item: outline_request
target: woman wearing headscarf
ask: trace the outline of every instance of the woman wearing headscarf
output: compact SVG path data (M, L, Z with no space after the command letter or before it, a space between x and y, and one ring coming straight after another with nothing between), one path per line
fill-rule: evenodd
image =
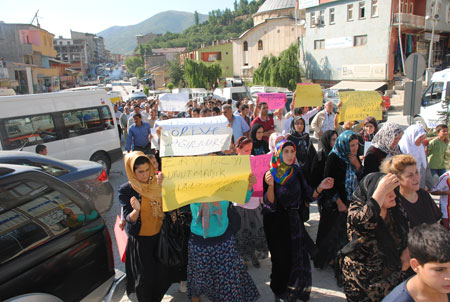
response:
M423 144L426 138L426 133L422 126L418 124L409 126L406 130L404 134L399 143L400 150L404 154L410 154L416 159L417 163L417 169L419 170L421 178L420 181L420 188L432 188L436 183L433 179L430 168L429 168L425 151L425 148Z
M260 155L265 154L269 152L269 147L267 142L263 140L264 130L263 126L260 124L254 124L251 129L251 131L250 136L253 143L253 145L251 155Z
M387 122L382 126L372 139L372 143L365 156L364 161L364 171L366 175L373 172L379 172L381 163L385 159L396 155L401 154L398 144L403 135L403 131L399 125L391 122Z
M378 124L375 118L371 116L369 116L364 120L363 125L364 128L359 133L365 142L371 142L378 130Z
M337 132L334 130L328 130L323 133L320 139L320 148L313 160L311 167L311 171L310 175L311 177L311 184L313 187L319 185L323 178L326 159L327 159L329 154L334 146L338 136Z
M269 138L269 152L273 154L274 153L276 152L276 147L277 143L285 138L281 133L275 132L271 134Z
M316 151L310 139L309 134L305 130L305 122L302 118L297 116L293 118L290 127L290 132L288 136L287 134L287 139L291 141L295 144L296 148L296 156L297 162L302 169L303 175L309 175L311 170L311 165L315 155L316 155Z
M324 177L330 177L334 179L335 183L333 188L325 192L320 204L321 212L320 223L322 226L319 236L319 245L320 251L313 261L316 267L323 268L328 264L337 269L335 265L335 258L337 251L343 247L347 242L346 233L346 225L347 209L349 205L351 196L356 188L363 169L357 155L358 147L358 136L353 132L348 130L339 135L325 163Z
M342 256L339 261L342 271L345 294L348 302L379 302L397 285L407 278L406 271L409 267L409 253L407 249L407 237L409 229L408 222L401 206L396 203L394 190L399 184L398 178L392 174L386 175L378 172L369 174L361 182L353 195L353 201L348 209L347 230L349 242L342 250Z
M287 139L277 143L277 151L272 157L270 170L266 172L264 180L264 202L263 217L264 229L271 257L272 265L271 281L270 286L275 295L276 301L295 301L300 300L305 301L309 300L312 282L310 262L307 249L306 232L301 213L306 204L316 198L324 189L330 189L333 185L333 179L329 178L323 180L318 187L314 190L307 184L300 168L295 164L296 154L295 144Z
M261 197L252 196L247 203L243 205L234 203L234 206L241 219L241 226L239 230L235 235L237 249L240 255L247 264L250 260L254 267L259 268L260 264L259 261L268 257L268 249L263 226L261 210ZM242 136L236 142L235 147L237 155L250 155L252 148L252 142L249 138Z
M245 265L236 248L235 238L229 224L228 209L230 205L230 201L216 201L218 202L198 203L190 204L193 218L191 224L191 237L189 241L189 247L187 293L188 297L194 302L200 302L200 295L205 295L213 302L249 302L258 301L259 293L253 281L247 271ZM256 182L255 176L250 173L248 187L245 202L248 202L253 192L253 186Z
M142 152L135 151L127 154L125 157L125 168L128 179L119 189L119 199L122 210L123 216L126 222L125 229L128 235L128 238L125 267L128 281L127 286L127 294L129 297L133 294L139 302L150 301L161 301L164 295L171 283L168 274L168 269L158 262L156 258L156 250L163 218L161 186L155 175L155 169L151 163L149 158Z

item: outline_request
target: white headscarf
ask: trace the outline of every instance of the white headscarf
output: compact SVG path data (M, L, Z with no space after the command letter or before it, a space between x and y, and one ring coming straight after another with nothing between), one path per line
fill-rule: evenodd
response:
M269 147L270 153L275 153L276 151L276 142L279 137L284 137L281 133L275 132L271 134L269 138Z
M423 135L427 135L425 131L421 125L416 124L410 126L405 130L404 134L399 143L400 148L403 154L408 154L412 155L416 160L419 171L421 167L425 169L427 168L427 159L424 146L422 143L418 147L415 143L418 138Z

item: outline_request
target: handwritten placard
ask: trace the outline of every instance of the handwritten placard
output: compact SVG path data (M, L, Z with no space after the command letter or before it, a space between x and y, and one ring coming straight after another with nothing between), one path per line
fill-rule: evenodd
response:
M182 156L199 155L227 150L229 149L232 135L232 128L228 127L229 121L224 115L220 116L203 118L188 118L174 119L158 122L158 126L162 127L160 146L160 156Z
M189 98L189 94L187 93L164 93L166 94L161 94L159 97L159 103L160 111L177 112L186 111L186 103L188 102Z
M272 154L265 154L263 155L253 156L250 158L252 173L255 175L257 182L253 187L254 191L252 195L254 197L262 197L263 195L263 182L264 174L269 170Z
M382 120L382 106L381 108L382 99L381 95L375 91L343 91L339 93L339 99L342 104L340 111L339 118L339 122L350 121L356 121L363 120L369 116L373 116L377 120Z
M282 93L258 93L258 103L266 102L268 105L269 110L273 110L281 108L284 108L286 101L286 94Z
M364 145L364 156L365 156L368 150L371 146L371 142L367 142L367 140Z
M158 135L157 137L156 127L158 127L156 123L154 128L151 128L151 136L152 134L151 143L151 149L154 149L159 150Z
M245 199L248 187L248 180L251 169L249 156L201 156L199 157L180 157L162 158L162 163L164 178L162 189L163 201L163 211L170 211L192 203L221 201L226 200L241 204L245 204Z
M319 84L303 84L299 83L301 84L297 84L296 91L295 103L295 107L309 107L307 106L315 107L323 105L323 96L321 88Z

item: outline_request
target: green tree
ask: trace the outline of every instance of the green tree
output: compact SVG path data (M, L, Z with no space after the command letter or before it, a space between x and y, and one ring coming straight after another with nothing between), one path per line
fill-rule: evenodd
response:
M198 62L188 59L187 59L185 63L184 69L185 71L184 75L185 81L188 87L193 88L204 88L208 89L212 87L212 86L222 74L222 70L219 64L207 65L202 62Z
M253 83L256 84L268 86L285 87L293 91L296 87L296 84L301 82L301 74L302 72L299 64L298 55L298 45L292 44L288 49L281 52L280 56L276 57L272 55L269 57L263 57L259 67L254 72Z
M199 16L197 11L195 11L194 14L195 25L198 26L199 24Z
M175 61L169 63L169 76L172 82L175 86L180 87L183 83L184 85L183 79L184 81L184 70L177 60L173 60Z
M140 58L136 57L130 57L125 60L125 64L127 68L128 72L133 74L135 73L137 68L142 66L143 68L143 62Z
M171 94L174 87L174 84L172 83L168 83L167 87L169 90Z
M137 66L135 73L136 71L136 76L140 79L145 75L145 71L144 67L140 66L138 68Z

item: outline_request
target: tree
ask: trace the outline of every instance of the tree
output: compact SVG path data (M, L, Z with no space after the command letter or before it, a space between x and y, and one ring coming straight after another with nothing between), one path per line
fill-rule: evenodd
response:
M198 26L199 24L199 16L197 11L195 11L194 14L195 25Z
M292 44L288 49L281 52L280 56L276 57L272 55L269 57L263 57L259 67L254 71L253 83L268 86L285 87L293 91L296 87L297 83L301 82L301 70L298 59L298 45Z
M204 88L209 89L217 80L221 76L222 72L222 68L218 64L208 65L202 62L198 62L188 59L185 62L185 66L184 68L185 72L184 76L187 86L191 88Z
M169 63L169 76L172 82L175 86L180 87L182 83L183 84L184 84L183 79L184 81L184 70L177 60L173 60L175 61Z
M167 86L167 87L169 90L171 94L174 87L174 84L173 83L169 83Z
M135 73L137 68L141 66L143 66L143 62L140 58L136 57L130 57L125 60L125 64L127 68L128 72L133 74Z
M136 76L140 79L145 75L145 71L144 67L140 66L138 68L137 66L135 73L136 71Z
M239 8L237 1L238 0L235 0L234 3L234 11L236 14Z

